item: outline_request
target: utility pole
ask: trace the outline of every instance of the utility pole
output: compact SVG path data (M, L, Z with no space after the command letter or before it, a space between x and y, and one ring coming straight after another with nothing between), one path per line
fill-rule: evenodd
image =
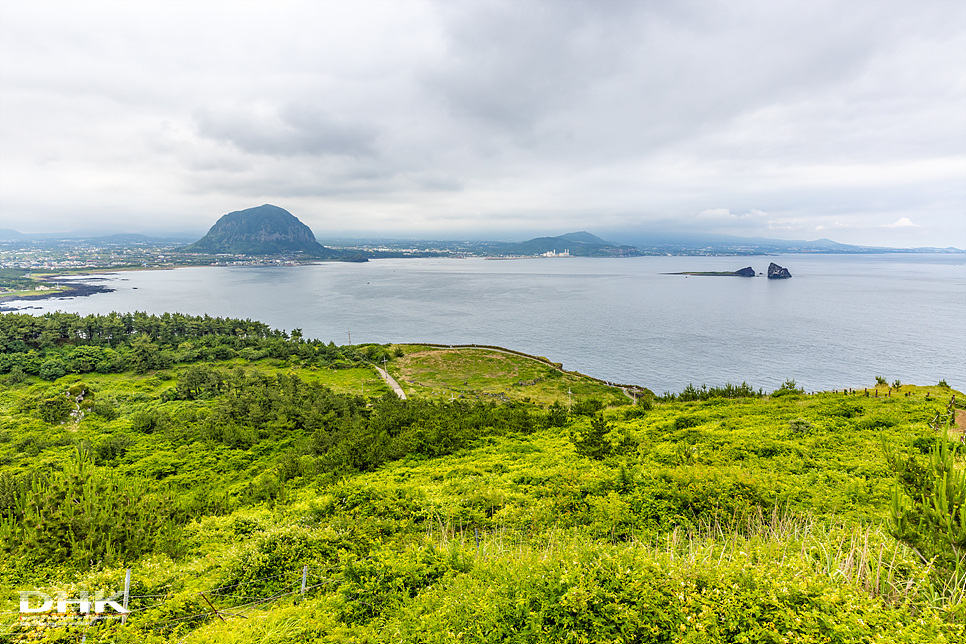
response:
M572 402L571 398L572 392L570 388L568 386L568 415L571 411L572 407Z
M347 331L348 337L348 342L350 346L352 345L351 340L351 332L349 331Z

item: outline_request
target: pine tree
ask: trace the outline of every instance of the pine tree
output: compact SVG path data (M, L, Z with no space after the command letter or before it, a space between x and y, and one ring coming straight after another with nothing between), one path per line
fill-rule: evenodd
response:
M966 563L966 471L956 465L958 447L943 437L937 439L924 464L912 457L901 463L890 453L889 458L898 478L892 494L890 527L892 534L915 550L921 558L948 569L961 569Z

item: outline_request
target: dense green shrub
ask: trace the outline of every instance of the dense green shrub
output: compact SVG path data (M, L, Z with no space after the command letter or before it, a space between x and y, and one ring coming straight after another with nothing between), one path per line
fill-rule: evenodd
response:
M161 410L156 407L148 408L133 412L130 416L132 430L139 433L150 434L163 430L170 422L169 417Z
M559 401L555 401L546 409L545 423L547 427L564 427L566 424L568 415L567 411Z
M802 395L805 393L804 389L798 387L794 379L787 379L780 388L771 393L771 397L795 396Z
M572 428L571 433L571 439L578 454L594 459L600 460L611 454L620 447L623 436L614 438L610 435L615 427L606 421L603 415L599 413L591 419L589 427L582 429Z
M280 592L297 588L301 578L302 567L307 564L319 569L325 567L337 557L340 547L344 548L346 544L335 535L328 535L300 526L289 526L275 530L255 532L253 537L234 553L225 567L220 587L235 594L254 597L267 597Z
M120 415L116 399L113 397L99 398L93 402L92 411L102 418L109 421L117 419Z
M115 434L99 442L94 450L97 464L105 464L122 457L135 442L131 437L125 434Z
M13 504L8 503L0 516L0 545L7 554L44 562L68 562L85 567L100 562L124 561L155 550L173 554L178 551L177 506L169 495L151 491L143 481L127 478L94 466L90 455L82 449L63 470L22 482L13 492Z
M58 379L66 374L66 368L63 362L57 358L50 358L43 362L39 370L38 374L42 379L52 381Z
M749 552L713 552L705 562L656 557L642 549L572 544L558 553L504 558L482 563L460 576L444 577L408 601L401 592L373 606L386 606L389 614L372 641L439 643L457 641L482 643L631 642L663 644L670 642L794 642L809 643L881 641L896 644L958 641L965 633L962 624L946 623L934 612L916 615L888 604L832 577L816 576L804 559L775 555L756 542L742 542L741 547Z
M27 376L23 370L19 365L16 365L11 368L7 377L7 383L10 385L16 385L25 381Z
M345 601L342 618L350 622L365 621L379 615L393 612L424 589L455 573L465 573L472 569L472 557L456 548L446 552L430 545L421 547L415 546L401 552L390 550L378 550L365 559L346 562L340 591Z
M571 411L571 414L575 416L591 416L599 412L605 407L605 402L597 398L592 397L582 399L573 404Z
M74 408L73 401L67 396L65 392L44 399L38 403L37 407L40 417L46 422L51 424L62 423L68 420Z
M66 354L70 372L75 373L86 373L94 371L99 363L104 362L107 357L104 350L100 347L85 345L75 347Z

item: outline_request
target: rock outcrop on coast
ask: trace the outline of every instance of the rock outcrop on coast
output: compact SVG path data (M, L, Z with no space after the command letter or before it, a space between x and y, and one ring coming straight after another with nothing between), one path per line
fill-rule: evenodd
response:
M691 271L672 273L666 273L672 275L699 276L730 276L751 277L755 277L756 273L752 267L747 267L734 271L718 271L696 272Z
M768 279L787 279L792 277L792 276L788 269L780 266L773 262L769 264L767 275Z

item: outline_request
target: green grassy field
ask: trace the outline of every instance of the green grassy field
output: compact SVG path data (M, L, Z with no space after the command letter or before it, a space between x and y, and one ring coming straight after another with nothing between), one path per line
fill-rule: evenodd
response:
M338 393L364 396L368 399L381 397L391 391L373 367L336 369L318 368L294 368L290 366L273 367L270 360L254 362L256 368L267 373L293 373L306 382L317 383L330 388ZM247 364L240 361L235 361L235 364Z
M370 367L330 369L293 358L199 362L144 373L72 374L53 381L0 375L0 613L0 641L184 643L435 642L957 642L966 637L966 574L956 568L952 546L897 538L893 515L900 482L927 484L936 448L962 431L944 415L952 397L963 395L944 386L910 386L808 395L790 385L769 395L721 387L696 398L647 396L635 405L618 390L529 358L481 349L442 349L405 345L388 347L389 369L414 399L398 402ZM67 629L54 610L20 617L17 602L21 590L68 593L119 590L126 567L132 570L131 614L127 622L82 619ZM949 521L960 529L965 499L949 498ZM962 473L962 456L955 456L947 478ZM567 414L569 389L576 410Z
M20 299L28 299L34 297L45 297L62 292L69 288L65 286L56 286L42 290L37 290L33 288L25 290L16 290L0 291L0 297L11 299L17 298Z
M505 401L530 402L545 406L557 401L565 405L587 398L597 397L611 404L623 404L630 401L621 390L579 375L562 371L548 364L522 356L488 349L466 348L447 349L414 345L399 345L405 355L392 361L388 371L400 384L408 396L448 399L453 396L477 399L497 399Z

